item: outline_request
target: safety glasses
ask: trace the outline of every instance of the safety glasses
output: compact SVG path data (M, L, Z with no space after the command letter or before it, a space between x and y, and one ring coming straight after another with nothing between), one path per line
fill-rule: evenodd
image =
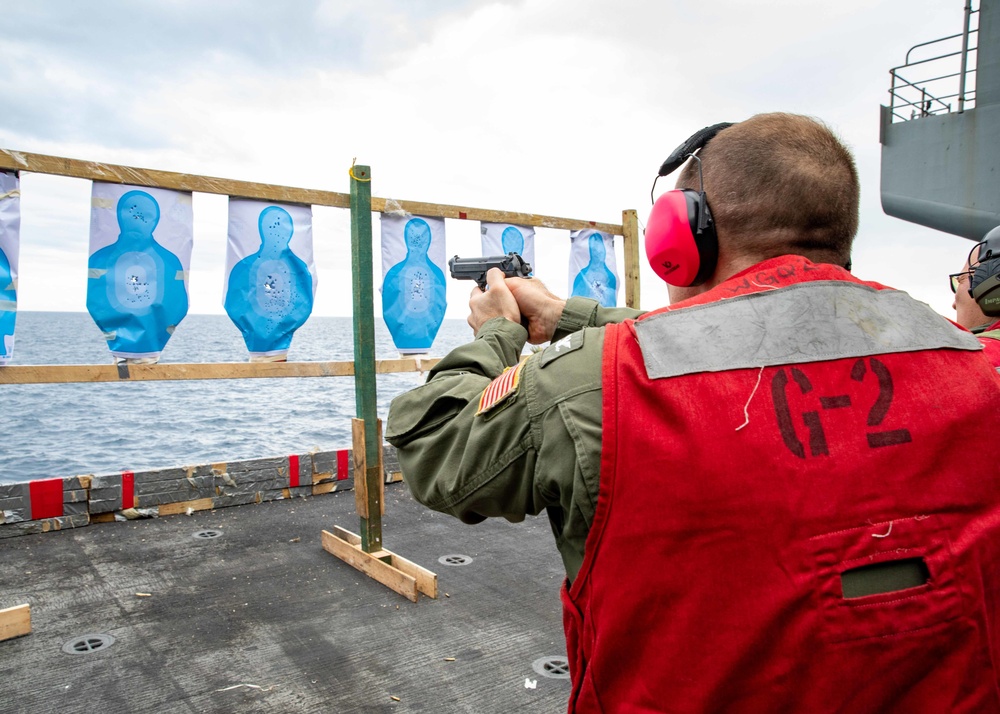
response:
M953 293L957 294L958 288L960 284L970 278L975 271L969 270L949 275L950 288Z

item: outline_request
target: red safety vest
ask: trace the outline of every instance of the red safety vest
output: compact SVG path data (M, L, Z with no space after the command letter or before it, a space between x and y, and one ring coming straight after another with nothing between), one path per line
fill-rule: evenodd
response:
M809 712L1000 712L997 668L1000 625L1000 465L988 455L1000 430L1000 378L979 353L966 347L817 358L847 350L835 340L823 346L823 330L849 311L838 306L821 325L807 325L795 311L815 289L863 293L863 299L897 298L906 310L918 304L903 294L857 280L841 269L788 255L760 264L669 313L660 311L606 329L604 350L602 463L599 497L582 567L570 589L563 589L564 619L572 679L571 712ZM679 334L703 317L701 350L667 359L656 369L685 371L669 378L650 379L644 359L643 323L657 317L674 320ZM781 318L798 329L766 330L750 343L755 317L730 324L745 343L733 346L717 340L718 315L753 309L759 300L783 300L794 296ZM845 595L844 583L864 566L926 568L927 579L899 591ZM808 361L730 369L727 364L760 357L762 364L784 349L811 350ZM813 326L821 336L796 346L796 332ZM855 319L859 342L873 323ZM974 339L945 323L943 332ZM694 371L703 358L713 371ZM673 325L655 337L669 341Z

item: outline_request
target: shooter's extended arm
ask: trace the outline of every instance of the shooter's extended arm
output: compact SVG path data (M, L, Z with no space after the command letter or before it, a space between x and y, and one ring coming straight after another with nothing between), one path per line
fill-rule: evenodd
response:
M531 266L517 252L512 252L503 256L464 258L455 256L449 260L449 266L452 278L461 279L475 280L481 290L485 290L487 285L486 274L491 268L499 268L506 277L529 277L532 270Z

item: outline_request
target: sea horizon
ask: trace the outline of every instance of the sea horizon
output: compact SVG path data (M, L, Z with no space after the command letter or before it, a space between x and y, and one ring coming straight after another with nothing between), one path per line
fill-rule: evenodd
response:
M347 448L351 440L351 421L356 411L353 377L293 378L54 384L11 384L2 386L5 428L0 456L0 484L58 477L146 470ZM87 312L19 311L12 365L110 364L112 359L105 340ZM248 354L240 333L226 315L191 314L182 321L161 355L161 363L204 362L247 362ZM291 361L353 361L352 317L314 316L295 334L287 357ZM384 422L392 397L422 383L426 375L414 372L377 375L377 413ZM446 318L428 355L437 358L473 337L465 321ZM400 357L380 316L375 319L376 359Z

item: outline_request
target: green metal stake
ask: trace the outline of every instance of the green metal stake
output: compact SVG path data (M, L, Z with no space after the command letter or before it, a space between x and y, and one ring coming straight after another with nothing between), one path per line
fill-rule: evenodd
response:
M382 549L381 504L379 500L381 474L379 470L381 446L378 440L374 324L371 196L371 167L354 165L351 170L350 194L351 218L355 390L357 415L365 423L365 451L368 458L365 479L367 498L366 515L361 516L361 545L364 552L371 553Z

